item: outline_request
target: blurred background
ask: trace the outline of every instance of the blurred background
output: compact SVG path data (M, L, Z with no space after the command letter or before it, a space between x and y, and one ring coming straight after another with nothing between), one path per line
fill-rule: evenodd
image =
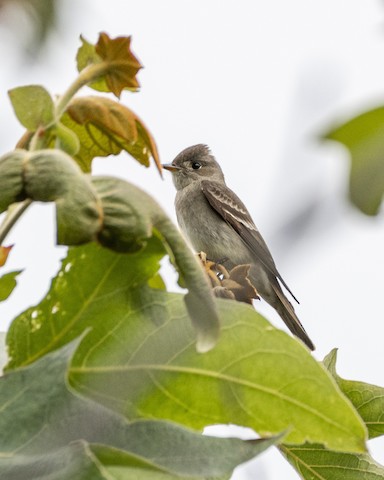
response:
M169 162L185 147L198 143L207 143L224 170L228 184L244 201L273 253L279 269L301 303L296 310L316 346L315 357L320 360L334 347L339 348L338 371L341 376L384 386L382 281L384 216L366 217L350 204L347 197L350 155L343 145L321 139L331 128L364 111L384 104L384 3L378 0L290 0L235 0L144 0L134 2L130 0L55 0L0 0L0 57L2 61L0 80L0 153L11 150L23 132L14 115L6 92L11 88L27 84L42 84L53 94L61 94L76 76L75 58L80 34L93 43L101 30L112 36L133 35L132 49L145 67L139 74L140 93L123 92L122 102L133 109L146 123L157 141L162 161ZM16 244L3 271L23 269L18 286L8 300L0 305L0 331L6 331L13 317L44 296L66 250L55 246L54 211L51 205L33 205L8 237L6 244ZM94 161L94 173L113 174L132 181L153 195L174 220L174 187L166 171L162 180L154 168L146 169L124 154ZM297 479L297 475L275 449L271 449L254 461L238 468L233 479ZM384 440L380 438L369 443L374 459L384 462ZM280 328L284 328L279 317L261 301L254 306ZM163 274L170 289L175 289L175 274L165 261ZM208 432L224 434L229 431L215 428Z

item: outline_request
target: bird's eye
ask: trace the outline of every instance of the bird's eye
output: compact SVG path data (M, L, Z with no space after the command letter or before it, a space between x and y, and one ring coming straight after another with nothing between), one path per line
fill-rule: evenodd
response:
M200 169L202 165L198 162L192 162L192 164L191 165L194 170L196 170Z

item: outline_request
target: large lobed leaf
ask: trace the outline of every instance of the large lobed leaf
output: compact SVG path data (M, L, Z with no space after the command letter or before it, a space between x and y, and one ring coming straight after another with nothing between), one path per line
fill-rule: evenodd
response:
M75 340L70 344L45 356L31 366L17 370L5 376L0 382L0 479L5 480L27 479L37 480L49 479L54 480L96 480L127 479L131 478L159 480L181 478L226 478L238 464L248 460L278 441L279 437L249 441L206 437L171 423L159 421L143 421L128 423L126 419L103 406L79 396L68 387L66 373L69 360L79 341Z
M351 163L349 183L349 192L350 198L354 205L367 215L376 215L380 208L382 202L384 191L384 107L380 107L362 114L341 125L334 129L325 136L326 139L336 140L346 146L350 152L351 158Z
M384 388L362 382L343 379L336 372L337 349L333 349L330 353L324 360L325 365L335 379L341 390L350 400L365 423L368 429L369 438L374 438L384 434Z
M318 444L305 444L298 446L284 446L280 448L282 452L304 480L375 480L384 479L384 467L376 462L369 454L356 454L345 452L339 452L331 451Z
M12 322L7 335L8 351L10 358L9 369L30 364L47 353L64 345L76 338L88 328L100 328L106 334L111 325L124 319L133 295L140 302L141 291L148 280L158 273L159 263L164 254L164 248L159 239L154 236L138 254L120 255L93 244L70 249L60 271L53 281L49 292L39 305L29 308ZM110 321L98 320L100 314Z
M196 428L215 423L233 423L251 427L260 434L269 436L288 429L288 440L295 443L320 442L338 450L364 451L365 428L357 414L338 389L328 373L299 341L274 328L249 306L225 300L218 302L223 333L216 348L204 355L197 354L194 345L194 332L189 322L182 295L152 289L147 286L147 280L155 275L163 252L162 244L154 237L143 251L133 255L119 255L92 245L71 249L46 298L36 307L28 310L14 321L8 334L8 345L11 358L9 368L27 364L73 339L86 329L92 328L75 354L71 370L71 382L79 391L132 420L144 417L172 420Z
M285 445L279 449L305 480L311 480L315 478L319 480L342 480L346 478L359 480L363 478L369 480L384 479L384 467L376 462L369 454L355 454L348 452L338 452L327 449L322 445L307 443L299 446ZM384 389L377 386L355 381L346 380L337 375L336 368L337 350L332 350L323 361L325 365L335 379L341 390L352 403L368 428L369 438L374 438L384 433L383 413L384 409Z

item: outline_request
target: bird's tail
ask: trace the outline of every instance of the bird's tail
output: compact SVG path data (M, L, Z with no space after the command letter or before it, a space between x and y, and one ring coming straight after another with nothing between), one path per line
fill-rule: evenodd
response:
M275 282L271 282L271 286L276 294L278 302L274 302L273 308L275 308L287 326L292 333L299 338L307 345L309 349L314 350L315 347L297 316L292 305L286 297L280 286L277 281Z

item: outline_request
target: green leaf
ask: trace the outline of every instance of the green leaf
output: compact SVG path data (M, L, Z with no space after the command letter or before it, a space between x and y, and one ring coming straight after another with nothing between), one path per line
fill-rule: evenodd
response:
M348 478L352 480L384 478L384 467L380 465L371 457L367 454L355 454L348 452L337 452L326 449L320 445L308 443L300 446L285 445L280 448L283 454L292 464L304 479L314 479L335 480ZM361 382L344 380L336 374L337 349L333 349L325 358L323 362L336 381L340 389L352 403L368 428L369 437L373 438L383 434L384 424L382 419L384 408L384 389L379 387Z
M29 86L18 87L8 91L9 96L16 115L21 124L30 131L34 131L41 127L46 127L54 121L54 104L50 95L44 87L37 85L31 85Z
M9 369L28 364L75 339L89 327L94 328L97 311L106 316L103 329L106 334L109 321L113 319L112 323L118 322L125 318L133 294L138 294L137 301L140 302L140 290L145 283L156 274L159 268L159 262L165 252L161 242L154 236L142 251L136 254L116 254L95 244L69 249L67 257L63 261L62 267L53 281L49 292L39 305L28 309L13 321L7 335L8 353L10 358Z
M306 444L299 446L284 446L280 448L282 452L298 472L303 480L363 480L373 480L384 479L384 468L379 464L368 454L361 454L343 453L326 450L323 446L314 444Z
M35 452L33 455L20 453L0 458L0 471L2 480L17 480L21 479L36 480L70 480L109 480L104 469L86 443L80 440L69 445L49 453L41 447L41 452Z
M155 276L148 280L148 284L151 288L155 289L166 290L166 285L163 279L160 274L155 275Z
M61 118L61 123L73 132L79 140L80 146L79 150L75 156L74 154L74 159L83 171L87 173L91 172L92 160L97 157L106 157L112 155L116 156L120 154L123 148L119 141L117 144L112 138L104 134L97 128L91 124L83 126L72 119L68 112L65 112Z
M130 423L121 434L117 428L113 443L123 449L127 450L138 458L150 460L153 465L161 468L165 471L182 477L187 476L205 477L209 476L214 478L230 474L237 465L249 460L279 442L283 436L247 441L231 438L217 438L209 436L204 436L198 433L169 422L148 420L143 420ZM99 459L106 460L106 455L100 450L94 449Z
M280 440L281 437L251 441L207 437L177 425L159 421L144 421L129 423L124 418L96 403L76 395L67 385L66 376L68 362L79 341L75 341L61 349L47 355L32 365L9 374L0 383L0 471L2 480L13 480L17 478L40 479L47 478L60 480L67 479L110 479L105 471L119 471L123 478L130 478L135 471L135 478L164 478L194 477L198 478L219 477L230 474L237 465L252 458Z
M46 298L36 307L27 310L12 323L7 338L10 361L9 368L26 364L63 345L89 328L90 332L83 341L74 358L71 380L78 390L124 415L131 420L145 417L172 420L197 429L213 423L233 423L251 427L264 437L289 429L288 441L298 443L308 440L324 443L335 449L364 451L365 427L350 404L340 392L324 367L316 362L301 343L273 327L250 307L229 301L218 302L222 324L221 338L216 348L203 355L195 352L195 332L190 323L182 296L147 287L147 281L157 274L160 259L164 254L164 247L157 237L152 237L144 249L135 254L117 254L92 244L71 249Z
M100 33L98 41L94 46L81 37L82 45L78 51L77 58L77 62L78 70L81 71L92 65L99 65L101 73L99 78L88 85L95 90L106 92L112 92L119 98L123 89L135 91L139 88L139 84L136 78L136 74L142 67L142 66L130 49L131 37L119 37L112 39L105 33Z
M15 271L7 273L0 277L0 301L3 301L7 299L10 295L16 286L17 285L16 278L22 271L20 269L19 271Z
M89 43L81 34L80 39L82 43L81 47L78 50L76 58L77 66L78 71L80 72L90 65L97 64L102 61L100 56L96 52L95 45Z
M5 332L1 332L0 330L0 373L3 369L3 368L7 361L7 355L5 345L6 342L5 341L6 336ZM1 376L1 372L0 374Z
M335 348L325 357L324 362L325 365L335 379L341 390L352 403L365 423L368 429L369 438L374 438L384 434L384 421L383 417L384 407L384 388L362 382L356 381L346 380L337 375L336 370L337 351Z
M121 104L106 97L94 96L74 98L62 118L62 123L74 133L80 141L80 148L75 157L81 168L87 172L91 170L91 162L96 157L114 155L118 155L124 150L143 165L148 167L150 158L153 158L159 171L161 171L161 165L155 141L143 122L132 110Z
M65 383L65 376L69 359L79 342L76 342L46 357L34 365L5 376L0 383L0 466L1 478L5 480L18 478L43 479L45 475L50 474L50 478L57 480L77 478L84 479L89 478L83 474L94 475L90 478L104 479L89 450L87 453L85 443L60 448L61 444L69 443L71 437L80 438L73 435L73 428L80 430L84 424L78 421L83 414L87 417L92 411L93 404L89 403L90 410L86 409L87 405L78 398L70 394Z
M362 114L339 126L325 135L325 139L335 140L346 146L350 152L351 156L351 164L349 184L349 195L352 203L364 213L368 215L376 215L379 211L383 197L384 189L384 107L380 107Z
M205 355L197 355L192 344L193 335L186 321L186 314L179 296L158 291L147 292L147 300L114 329L114 337L92 331L77 351L71 371L71 380L77 389L132 419L144 416L169 419L197 428L216 423L233 423L252 428L262 436L288 429L287 441L297 443L312 439L339 450L364 451L365 428L358 415L337 388L321 364L317 363L299 342L273 327L250 307L229 301L219 301L222 332L218 345ZM119 338L125 338L124 347L119 347Z

